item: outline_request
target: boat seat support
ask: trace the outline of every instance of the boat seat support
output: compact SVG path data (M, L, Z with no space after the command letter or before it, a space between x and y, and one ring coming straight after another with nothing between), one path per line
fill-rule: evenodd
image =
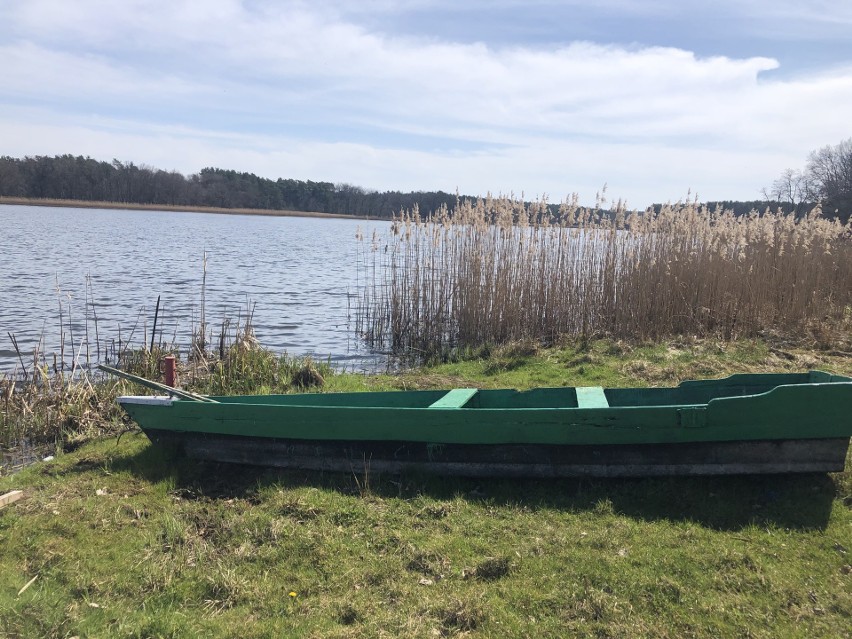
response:
M429 408L439 408L443 409L454 408L462 408L478 391L478 389L472 388L461 388L451 390L429 406Z
M588 409L597 408L608 408L609 404L602 387L597 386L595 387L576 387L577 403L579 408L584 408Z

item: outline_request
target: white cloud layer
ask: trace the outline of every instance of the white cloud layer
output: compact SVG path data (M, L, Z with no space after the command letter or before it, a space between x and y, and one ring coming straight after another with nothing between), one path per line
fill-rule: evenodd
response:
M604 182L636 206L683 196L689 188L704 198L752 198L787 166L802 166L810 150L851 136L847 106L852 103L852 65L841 65L804 77L773 79L777 61L768 57L701 57L683 49L570 42L560 46L495 46L476 41L450 42L431 35L397 35L371 31L344 16L341 5L223 0L144 0L68 2L54 0L0 1L4 18L0 31L0 155L71 153L126 160L192 173L207 165L246 170L266 176L349 182L379 189L454 189L473 194L495 191L547 193L558 200L574 190L591 199ZM823 20L849 24L848 10L826 11ZM782 3L784 12L812 10L813 4Z

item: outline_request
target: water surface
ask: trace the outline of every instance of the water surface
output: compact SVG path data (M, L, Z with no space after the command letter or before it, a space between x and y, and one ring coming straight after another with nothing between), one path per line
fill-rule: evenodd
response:
M40 341L52 365L51 353L59 353L63 339L67 366L75 357L81 363L88 357L129 338L137 347L150 338L157 298L162 297L157 339L187 347L200 315L204 255L207 254L206 315L215 335L226 318L244 317L249 304L255 305L254 324L257 337L266 348L297 355L311 354L351 368L370 368L379 360L360 343L354 333L354 297L358 286L356 230L360 227L367 238L374 229L384 231L389 222L339 219L0 205L0 228L4 229L0 246L0 372L22 368L8 333L15 335L26 367L32 369L32 351ZM99 343L95 341L94 313L98 318Z

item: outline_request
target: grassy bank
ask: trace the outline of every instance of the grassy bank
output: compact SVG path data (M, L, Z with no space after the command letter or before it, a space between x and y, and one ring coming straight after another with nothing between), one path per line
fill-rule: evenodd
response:
M12 637L191 637L195 636L416 637L464 636L613 637L847 637L852 601L849 537L852 529L852 473L776 477L571 481L478 481L415 476L378 476L359 468L349 475L289 472L168 460L137 433L98 441L0 481L0 492L23 488L25 499L0 511L0 635ZM485 387L577 384L636 385L676 383L680 379L749 371L823 369L852 375L852 358L841 352L817 351L756 341L674 343L640 346L606 340L544 349L518 344L473 358L395 375L338 375L321 369L325 390L474 386ZM267 361L254 376L243 370L241 391L292 389L298 372ZM217 375L198 376L192 388L218 392L217 384L230 384L224 364Z
M58 207L132 210L143 210L210 213L232 215L256 215L271 216L336 218L345 219L371 219L355 216L334 214L319 212L271 209L228 208L181 205L142 204L134 203L42 198L31 198L0 196L0 204L15 205Z

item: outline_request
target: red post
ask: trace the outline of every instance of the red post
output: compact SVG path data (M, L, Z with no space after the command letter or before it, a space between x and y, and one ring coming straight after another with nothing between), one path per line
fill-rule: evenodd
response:
M172 355L163 357L163 365L164 381L167 386L176 387L176 358Z

